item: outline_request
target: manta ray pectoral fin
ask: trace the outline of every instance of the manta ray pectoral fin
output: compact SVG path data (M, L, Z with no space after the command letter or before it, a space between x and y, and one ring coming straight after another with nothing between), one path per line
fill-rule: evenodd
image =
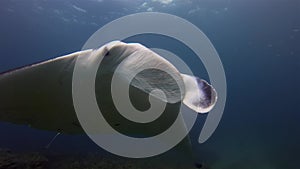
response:
M185 88L185 95L183 99L183 103L190 108L199 113L206 113L210 111L214 106L217 100L217 94L215 89L209 83L204 80L197 77L192 76L184 74L181 74L182 77L184 82Z

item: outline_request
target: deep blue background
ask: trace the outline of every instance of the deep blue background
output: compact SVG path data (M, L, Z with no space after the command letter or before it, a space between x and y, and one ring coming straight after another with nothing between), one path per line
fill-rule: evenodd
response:
M219 54L225 69L228 87L228 94L226 106L223 118L218 128L209 141L201 145L196 143L196 138L200 132L202 123L206 115L199 117L198 124L192 130L192 138L195 149L201 159L218 168L236 168L241 167L260 168L299 168L297 163L300 156L300 110L299 106L300 86L299 70L300 66L300 0L294 0L195 0L185 1L175 0L171 3L164 5L158 2L147 1L147 7L141 7L144 1L116 0L111 1L81 0L1 0L0 5L0 72L45 60L80 50L87 39L103 25L119 17L129 14L145 11L153 6L153 11L171 13L186 19L200 28L213 43ZM0 147L21 150L41 150L56 133L36 130L25 126L14 125L6 123L0 123ZM96 146L85 136L68 136L64 135L58 137L51 147L51 151L76 152L94 150ZM191 67L200 65L190 61ZM76 10L73 5L85 10ZM171 42L168 47L172 50ZM184 54L183 59L188 60ZM202 77L206 77L205 71Z

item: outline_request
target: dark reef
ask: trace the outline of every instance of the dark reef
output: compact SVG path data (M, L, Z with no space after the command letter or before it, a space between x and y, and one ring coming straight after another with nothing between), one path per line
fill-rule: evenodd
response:
M93 153L81 155L77 154L71 155L65 155L52 153L28 152L18 152L12 151L8 149L0 149L0 169L151 169L167 169L180 168L189 169L183 166L179 167L164 165L154 166L153 163L138 162L134 160L129 159L125 159L118 157L109 157L101 155L102 154Z

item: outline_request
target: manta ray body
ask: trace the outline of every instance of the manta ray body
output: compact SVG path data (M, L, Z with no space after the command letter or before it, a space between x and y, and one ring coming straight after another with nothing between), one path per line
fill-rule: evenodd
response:
M169 62L151 50L140 44L132 43L127 44L119 41L115 41L107 44L97 49L84 50L36 64L3 73L0 76L0 120L17 124L29 125L34 128L45 130L56 131L63 133L74 134L83 132L74 109L72 97L72 82L74 67L77 60L81 64L87 66L95 61L95 57L103 57L102 61L98 69L95 84L95 91L98 104L107 121L117 130L123 133L128 134L148 136L158 134L169 127L177 116L181 102L198 113L204 113L210 111L216 103L217 97L215 89L204 80L193 76L182 74ZM156 100L167 103L166 109L162 115L154 121L148 124L135 123L125 118L119 114L112 100L111 91L111 81L114 74L124 83L130 83L130 100L137 109L143 111L147 110L151 106L148 99L150 92ZM154 67L138 73L131 81L126 77L145 65ZM156 94L151 93L154 89L159 89L164 92L166 97ZM160 68L168 69L168 72L161 71Z

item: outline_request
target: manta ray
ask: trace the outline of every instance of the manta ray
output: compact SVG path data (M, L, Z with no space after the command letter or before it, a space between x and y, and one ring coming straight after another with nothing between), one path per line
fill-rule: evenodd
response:
M95 90L97 101L102 112L109 124L121 133L147 136L154 135L169 127L177 116L181 102L197 113L205 113L210 111L214 106L217 100L217 94L215 90L207 81L191 75L182 74L177 70L175 66L161 56L141 44L135 43L126 43L118 41L114 41L96 49L92 49L76 52L39 63L27 66L0 74L0 121L11 122L11 123L27 125L37 129L55 131L62 133L72 134L83 133L83 131L75 113L72 97L72 80L74 68L76 61L83 65L94 62L94 57L103 57L102 61L98 69L95 84ZM157 100L167 104L166 109L162 115L154 121L149 123L136 123L129 120L120 115L112 100L111 91L111 83L114 73L119 80L130 85L130 100L137 110L144 111L150 107L148 98L150 93ZM154 68L137 73L135 77L130 81L127 77L145 65L150 65ZM153 89L159 89L163 92L165 96L153 93ZM168 72L160 70L160 67L169 70Z

